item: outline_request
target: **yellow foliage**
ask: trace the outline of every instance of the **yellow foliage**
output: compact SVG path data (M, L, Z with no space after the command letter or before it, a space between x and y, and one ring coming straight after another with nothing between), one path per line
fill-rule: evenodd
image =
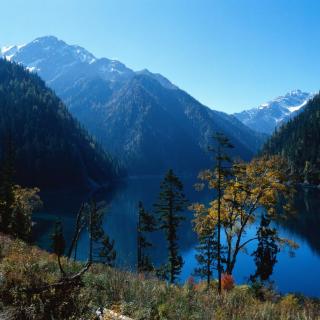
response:
M239 250L243 248L240 240L248 227L254 223L259 216L258 214L259 210L264 210L270 218L275 218L277 214L276 206L279 204L279 198L287 199L283 203L283 207L284 211L290 209L287 202L292 198L293 190L289 184L285 173L286 163L280 156L273 156L271 157L262 157L254 159L250 163L239 162L235 162L232 167L232 173L231 178L221 177L220 185L222 185L223 195L221 200L220 215L221 223L225 231L230 252L236 256ZM213 199L208 206L198 203L191 206L195 217L194 222L195 226L194 229L200 235L204 231L210 228L214 229L218 219L218 200ZM208 189L217 188L219 178L216 170L206 170L199 175L200 180L208 185ZM236 246L231 249L234 237Z

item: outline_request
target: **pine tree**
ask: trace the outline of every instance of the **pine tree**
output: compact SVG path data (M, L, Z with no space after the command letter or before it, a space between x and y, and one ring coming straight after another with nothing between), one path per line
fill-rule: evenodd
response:
M102 246L99 253L100 261L102 263L110 267L114 267L115 265L116 255L116 251L114 247L115 243L114 240L110 240L109 238L110 237L105 234L103 237L101 242Z
M217 145L215 148L209 147L209 150L215 153L216 169L216 183L215 187L217 191L217 199L218 203L217 210L217 258L218 280L218 292L221 293L221 283L222 267L221 262L222 258L221 245L221 229L222 225L221 218L221 202L223 195L224 185L224 181L226 177L230 174L229 169L229 165L231 161L229 157L226 152L227 149L233 148L233 146L225 135L221 133L216 133L213 138L216 140Z
M249 278L253 281L255 281L258 279L263 282L269 279L273 272L273 268L277 261L277 255L280 250L277 244L277 231L273 228L270 227L271 220L264 214L261 219L260 226L257 232L258 243L258 247L253 253L254 258L256 266L256 273Z
M65 239L63 233L63 227L61 221L57 221L55 224L51 239L52 239L52 244L51 244L53 252L57 255L58 259L59 269L60 267L60 272L64 275L65 273L62 267L61 262L61 257L64 253L66 245Z
M137 235L137 269L138 273L152 271L153 267L149 257L145 252L147 248L151 247L153 245L148 241L144 235L145 232L151 232L155 231L156 227L156 222L154 217L146 211L144 207L142 202L140 201L138 205L138 212Z
M183 266L183 261L182 257L179 253L177 230L180 224L185 218L180 214L186 209L187 201L183 192L183 185L177 176L176 176L170 168L160 186L161 191L157 202L154 206L159 218L159 228L165 232L167 242L168 256L168 262L162 269L163 276L171 283L174 283L177 277L180 273Z
M114 240L111 240L104 230L103 227L103 222L104 214L106 210L104 202L97 203L95 199L93 199L90 205L85 206L90 222L87 224L90 229L91 236L90 243L90 250L92 259L99 262L103 263L111 267L115 265L116 253L114 246L115 244Z
M216 233L213 228L207 227L198 234L198 239L199 243L196 247L197 253L195 257L199 266L194 270L194 275L204 279L206 279L208 288L210 285L211 279L215 270L217 270L217 238Z

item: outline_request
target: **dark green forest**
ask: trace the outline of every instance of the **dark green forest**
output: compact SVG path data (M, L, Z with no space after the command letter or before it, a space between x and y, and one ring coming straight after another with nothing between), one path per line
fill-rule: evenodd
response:
M21 66L1 59L0 66L0 164L4 162L6 155L10 154L15 168L15 182L26 186L53 187L87 187L108 182L119 173L119 165L107 154L98 145L69 113L64 105L52 90L48 89L45 84L37 75L30 73Z
M319 184L320 180L320 99L320 95L318 94L311 100L308 103L300 114L278 129L266 143L263 148L263 152L269 154L278 154L287 158L290 168L291 173L301 182L316 184Z

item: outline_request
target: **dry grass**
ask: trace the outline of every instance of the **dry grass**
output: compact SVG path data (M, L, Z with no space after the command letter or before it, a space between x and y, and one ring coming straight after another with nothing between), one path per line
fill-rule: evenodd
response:
M59 272L55 256L41 250L35 247L31 247L19 241L11 241L0 235L2 258L0 262L0 296L4 307L12 306L19 311L19 319L28 319L43 320L52 317L56 319L94 319L97 308L106 308L136 320L150 319L161 320L197 320L247 320L312 320L320 319L320 301L288 295L282 297L275 293L264 288L258 290L247 286L235 286L232 290L223 292L220 297L217 293L215 284L207 291L205 284L186 283L182 286L169 285L156 279L108 268L101 265L94 265L84 277L81 285L66 291L53 290L45 293L30 295L26 294L24 290L42 284L51 283L59 279ZM65 267L71 271L79 269L82 265L64 260Z

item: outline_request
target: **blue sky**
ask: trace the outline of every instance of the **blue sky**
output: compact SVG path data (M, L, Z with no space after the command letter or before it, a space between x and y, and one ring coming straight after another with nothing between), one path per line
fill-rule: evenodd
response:
M146 68L154 72L159 72L203 103L215 109L230 113L254 106L294 89L316 91L320 90L320 0L314 0L27 0L10 0L1 3L0 20L0 45L25 43L44 35L54 35L72 44L79 44L97 56L117 59L135 70Z

